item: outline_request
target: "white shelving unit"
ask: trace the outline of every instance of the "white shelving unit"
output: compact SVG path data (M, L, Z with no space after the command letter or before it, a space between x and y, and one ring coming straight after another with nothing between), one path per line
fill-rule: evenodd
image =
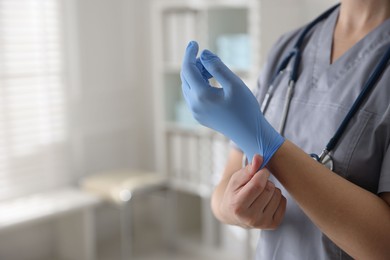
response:
M180 188L188 187L189 191L205 196L210 192L206 189L211 187L213 175L219 170L215 157L225 157L217 154L226 153L226 148L221 143L226 141L222 136L197 124L193 119L185 104L182 96L180 74L181 62L186 46L190 40L197 40L201 49L207 48L216 53L250 86L255 86L260 60L259 36L258 1L254 0L232 0L228 1L210 0L154 0L152 7L153 74L155 110L158 170L171 177L172 183L180 183ZM220 163L224 163L222 158L218 158ZM240 49L244 49L240 54Z
M200 197L202 202L202 237L205 244L212 245L218 243L217 224L210 211L210 197L214 180L222 172L228 152L228 140L221 135L199 125L193 120L190 112L186 107L182 96L180 74L182 57L189 40L196 40L200 46L200 50L206 48L218 54L225 63L251 87L255 87L260 65L260 37L259 0L153 0L152 5L152 39L153 75L156 134L156 154L158 171L169 177L170 187L174 190L182 191Z

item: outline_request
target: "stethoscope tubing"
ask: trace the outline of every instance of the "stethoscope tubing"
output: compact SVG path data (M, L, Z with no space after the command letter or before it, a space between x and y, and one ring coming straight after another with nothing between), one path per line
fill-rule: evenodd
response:
M337 4L326 11L314 20L307 25L298 38L298 39L293 48L289 53L283 60L279 66L276 72L272 78L270 86L263 101L261 109L263 113L265 113L272 97L275 89L275 81L279 74L283 72L288 65L291 59L294 58L294 61L290 77L286 94L286 98L278 130L281 135L284 135L285 126L287 121L291 100L294 93L295 85L298 78L298 73L301 60L301 51L305 37L311 30L314 26L327 17L341 4Z
M326 146L326 151L332 151L337 144L344 132L345 132L346 128L351 120L357 112L366 98L368 97L370 92L376 85L380 77L386 69L390 58L390 46L389 46L379 63L378 63L366 82L362 90L354 102L347 114L345 118L341 123L339 127L334 135Z
M284 131L286 124L288 116L290 105L294 92L295 85L295 81L291 80L290 79L288 86L286 94L286 98L282 113L281 122L278 130L281 135L284 135Z
M304 30L302 31L295 44L293 48L283 60L271 80L271 86L278 75L278 74L286 68L292 58L295 57L294 65L290 76L290 80L296 82L298 78L298 74L299 66L301 58L301 51L305 37L310 32L312 28L331 14L334 10L340 6L340 4L336 4L336 5L330 8L314 20L308 24Z
M292 69L286 92L286 98L279 127L279 133L284 136L284 132L293 95L294 94L295 84L298 79L298 73L301 60L301 53L305 37L315 25L330 15L341 4L337 4L326 11L306 26L307 27L303 30L293 48L281 62L276 72L272 78L271 83L263 101L261 109L264 115L269 105L270 101L277 86L275 83L276 79L285 70L292 58L294 58ZM330 155L330 153L335 147L345 131L350 121L355 115L378 81L380 77L386 69L390 59L390 44L385 53L370 75L364 85L362 90L352 105L350 109L333 136L329 141L319 157L317 154L310 154L313 158L322 163L326 162L330 164L330 169L333 170L333 161Z

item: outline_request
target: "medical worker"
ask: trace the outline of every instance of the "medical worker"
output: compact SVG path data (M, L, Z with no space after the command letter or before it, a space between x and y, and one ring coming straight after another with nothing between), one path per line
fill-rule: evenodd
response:
M234 142L223 175L212 196L212 208L215 215L222 222L247 228L262 229L255 259L284 259L293 260L316 259L390 259L390 72L388 59L390 55L390 0L342 0L341 4L314 23L311 27L305 26L282 36L270 51L267 62L260 76L255 94L210 51L204 50L198 55L198 44L191 41L186 50L181 73L183 94L195 118L202 124L224 134ZM210 87L208 80L212 77L216 79L223 88ZM243 169L241 163L244 153L250 163Z

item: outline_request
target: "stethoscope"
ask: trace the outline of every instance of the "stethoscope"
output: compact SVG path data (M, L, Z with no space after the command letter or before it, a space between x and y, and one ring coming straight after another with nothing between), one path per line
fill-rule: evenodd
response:
M275 90L275 79L281 74L289 64L290 60L294 58L292 69L288 83L284 105L278 131L283 136L291 101L293 96L296 81L298 80L298 72L300 64L302 50L305 37L315 25L329 16L341 4L337 4L322 14L317 18L307 25L298 38L293 48L284 59L283 59L271 81L271 83L266 94L261 107L263 114L266 112ZM342 121L335 133L323 150L320 155L314 154L309 154L313 159L319 162L331 170L334 170L334 164L332 156L330 155L345 131L348 124L356 113L363 102L369 95L370 91L374 88L380 77L386 68L390 58L390 45L385 53L365 83L363 89L356 99L345 117ZM245 155L243 158L243 164L244 166L247 162Z

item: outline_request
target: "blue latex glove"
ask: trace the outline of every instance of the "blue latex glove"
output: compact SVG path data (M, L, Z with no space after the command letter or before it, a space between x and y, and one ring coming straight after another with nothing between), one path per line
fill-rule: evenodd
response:
M183 61L181 74L182 84L182 90L186 101L191 110L194 117L200 124L220 132L233 141L241 148L250 162L254 155L259 153L263 158L263 163L261 168L265 166L274 154L283 143L284 139L266 120L261 112L258 101L250 90L239 77L234 74L217 56L207 50L203 51L197 60L198 46L197 42L190 42L186 50ZM223 88L217 88L210 85L208 80L213 76L220 84Z

